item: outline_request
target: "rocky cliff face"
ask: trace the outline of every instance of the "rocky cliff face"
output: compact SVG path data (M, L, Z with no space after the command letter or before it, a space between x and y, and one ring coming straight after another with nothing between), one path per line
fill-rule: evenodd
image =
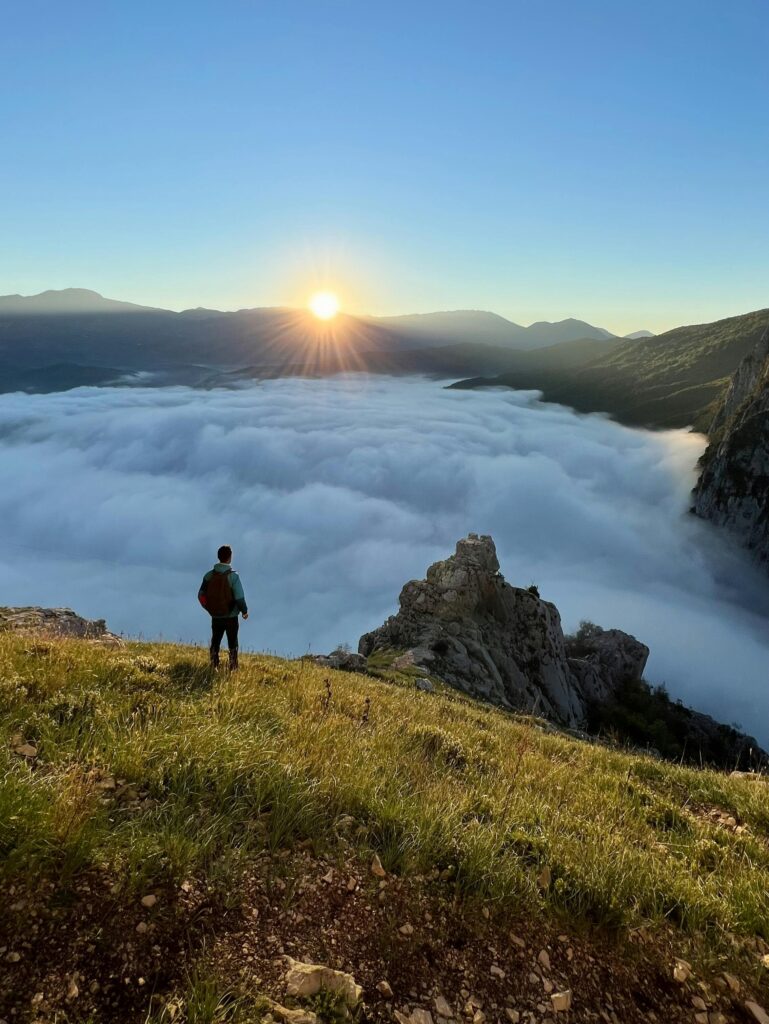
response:
M532 590L511 587L500 573L493 539L472 534L458 542L455 555L428 568L426 580L407 582L400 595L400 611L378 629L361 637L358 651L366 657L379 648L406 651L410 663L423 668L466 693L512 709L535 711L567 726L582 726L590 700L602 700L624 681L641 677L650 650L625 632L595 628L571 644L564 636L557 608Z
M0 630L12 630L58 637L71 637L84 638L117 646L123 643L121 639L107 629L105 620L89 620L78 615L69 608L46 608L30 606L26 607L0 607Z
M769 571L769 329L762 336L753 352L745 357L735 373L725 398L716 415L709 431L711 442L702 459L702 472L694 492L694 510L696 514L732 531Z
M330 666L367 672L365 659L379 651L395 654L389 668L439 679L471 696L514 710L538 714L564 726L611 732L633 745L656 748L658 741L675 759L752 768L769 765L769 757L753 738L669 699L641 680L650 649L627 633L584 623L573 637L563 635L557 607L541 598L535 588L521 589L509 585L501 575L492 537L471 534L457 543L455 555L428 568L426 579L407 583L400 593L400 610L379 628L360 637L360 659L349 665L345 660L356 657L340 650L321 662ZM433 684L425 678L416 680L416 687L430 690Z

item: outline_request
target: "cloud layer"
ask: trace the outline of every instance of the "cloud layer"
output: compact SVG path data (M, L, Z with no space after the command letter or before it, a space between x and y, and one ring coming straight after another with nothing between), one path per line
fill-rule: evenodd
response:
M401 585L452 552L456 540L470 531L493 534L505 577L515 585L538 584L542 595L558 604L567 630L584 618L631 631L653 649L647 676L687 702L769 738L768 641L769 587L723 534L685 514L703 438L683 432L647 433L539 402L534 393L447 391L433 381L354 376L316 381L275 380L234 391L88 389L48 396L0 395L0 522L0 604L67 605L133 635L205 641L208 621L196 604L197 586L221 542L232 543L253 615L242 631L244 645L296 655L356 640L395 610Z

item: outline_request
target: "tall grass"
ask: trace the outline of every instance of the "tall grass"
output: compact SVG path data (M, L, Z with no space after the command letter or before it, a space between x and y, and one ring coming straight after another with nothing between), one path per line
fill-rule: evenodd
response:
M0 878L49 877L65 885L89 870L107 871L129 892L181 881L199 871L226 882L256 853L308 838L333 854L342 816L353 816L351 835L365 857L375 850L390 871L440 875L459 895L478 896L504 907L547 907L574 916L618 925L668 919L684 930L769 935L769 791L765 784L659 762L580 742L449 693L420 693L408 679L401 685L263 656L245 656L240 673L211 675L200 651L182 646L137 644L115 650L76 640L33 644L21 637L0 633ZM34 760L14 753L21 740L37 747ZM546 889L539 883L546 866L552 879Z

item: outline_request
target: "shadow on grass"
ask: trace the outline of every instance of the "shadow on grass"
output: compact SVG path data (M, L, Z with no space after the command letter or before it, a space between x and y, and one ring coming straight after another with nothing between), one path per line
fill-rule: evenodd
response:
M211 691L217 672L209 664L188 659L175 662L167 668L167 678L177 691L182 694L206 693Z

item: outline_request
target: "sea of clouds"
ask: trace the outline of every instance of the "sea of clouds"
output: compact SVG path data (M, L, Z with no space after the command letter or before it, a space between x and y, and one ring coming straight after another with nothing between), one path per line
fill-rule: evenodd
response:
M105 617L113 630L144 636L205 642L209 622L195 600L198 584L220 543L232 543L252 614L240 631L244 646L295 655L351 643L396 610L401 585L453 551L456 540L471 531L493 535L505 577L516 586L534 583L559 607L567 631L585 619L632 632L652 648L647 677L702 710L742 725L768 744L769 586L724 534L686 514L704 438L681 431L653 433L621 427L601 416L580 416L561 406L541 403L533 392L447 390L433 380L354 376L318 380L283 379L232 390L85 388L58 395L0 395L0 604L66 605L89 617Z

